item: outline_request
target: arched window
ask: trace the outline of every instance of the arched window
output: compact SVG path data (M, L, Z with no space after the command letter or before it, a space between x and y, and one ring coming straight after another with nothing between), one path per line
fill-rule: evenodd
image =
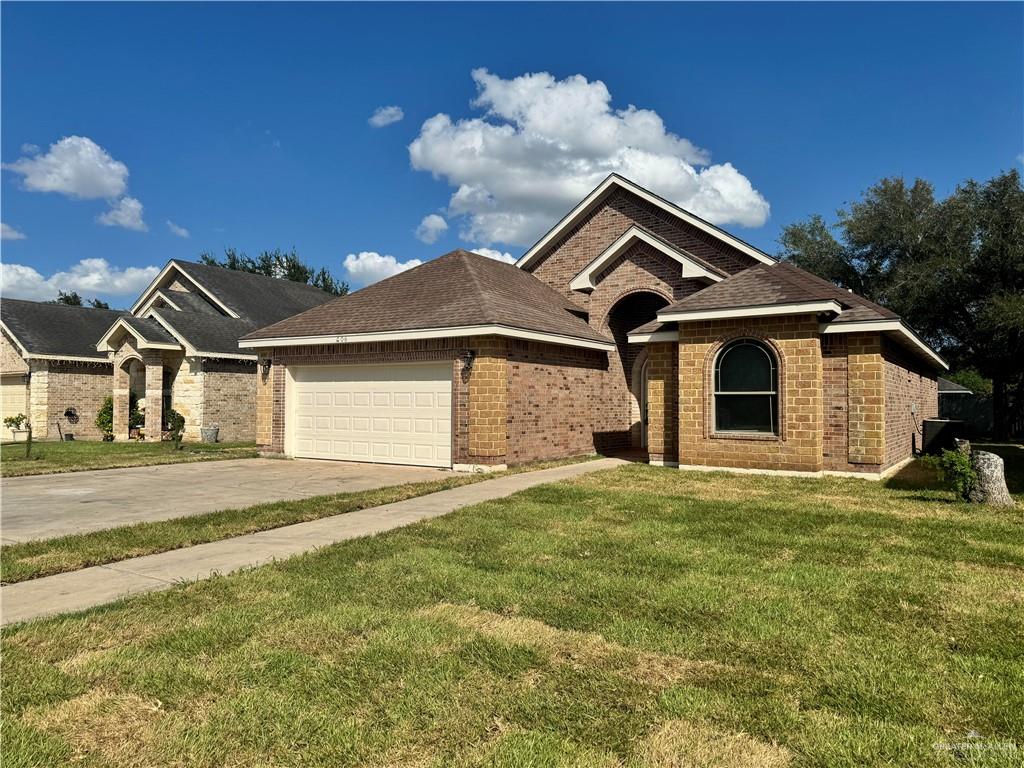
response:
M777 434L778 420L778 396L777 391L778 375L775 355L764 343L750 339L739 339L726 345L717 356L714 373L715 432L745 432Z

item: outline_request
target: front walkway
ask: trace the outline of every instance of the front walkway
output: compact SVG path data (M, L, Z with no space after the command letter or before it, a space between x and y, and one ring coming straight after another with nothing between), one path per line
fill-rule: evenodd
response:
M506 476L399 502L234 538L28 581L0 588L1 623L5 625L53 614L80 610L110 602L127 595L166 589L185 581L193 581L297 555L337 542L379 533L420 521L445 515L461 507L501 497L542 484L561 480L625 464L617 458L592 461Z
M2 479L3 508L0 517L0 540L5 544L82 533L133 524L203 514L220 510L243 508L263 503L338 493L366 491L386 486L441 479L443 470L408 466L303 460L245 459L89 471Z

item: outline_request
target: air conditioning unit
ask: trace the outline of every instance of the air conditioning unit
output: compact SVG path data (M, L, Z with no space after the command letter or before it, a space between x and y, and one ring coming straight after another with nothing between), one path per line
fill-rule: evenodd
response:
M922 453L930 455L938 455L944 450L953 450L955 446L954 439L963 437L965 433L964 422L960 420L934 418L922 420Z

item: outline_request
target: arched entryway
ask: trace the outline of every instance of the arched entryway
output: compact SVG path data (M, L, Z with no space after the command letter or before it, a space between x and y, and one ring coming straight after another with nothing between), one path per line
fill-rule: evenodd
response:
M621 399L624 423L628 425L622 436L621 448L638 450L645 448L647 443L646 424L646 369L647 353L642 345L629 345L627 336L630 331L655 319L659 310L670 304L667 297L651 291L636 291L621 297L608 312L605 325L616 344L616 350L610 363Z

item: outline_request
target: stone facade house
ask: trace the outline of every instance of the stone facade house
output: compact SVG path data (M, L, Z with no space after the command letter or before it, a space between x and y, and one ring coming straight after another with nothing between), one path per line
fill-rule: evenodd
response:
M30 417L35 438L58 438L57 420L78 439L98 439L102 437L95 425L96 414L106 397L114 398L114 439L128 439L129 393L135 394L145 418L144 435L150 439L164 430L166 409L173 408L185 417L185 439L199 439L201 427L217 424L221 441L252 441L255 437L256 354L238 348L238 338L252 330L323 303L333 297L313 286L173 259L126 312L5 299L0 306L2 316L4 409L20 409ZM67 414L73 414L78 422L70 425Z
M597 452L633 451L663 465L879 476L911 457L921 421L937 414L936 376L946 364L891 311L782 262L623 178L612 175L511 266L460 250L242 337L240 348L260 355L256 400L256 442L290 456L478 469Z

